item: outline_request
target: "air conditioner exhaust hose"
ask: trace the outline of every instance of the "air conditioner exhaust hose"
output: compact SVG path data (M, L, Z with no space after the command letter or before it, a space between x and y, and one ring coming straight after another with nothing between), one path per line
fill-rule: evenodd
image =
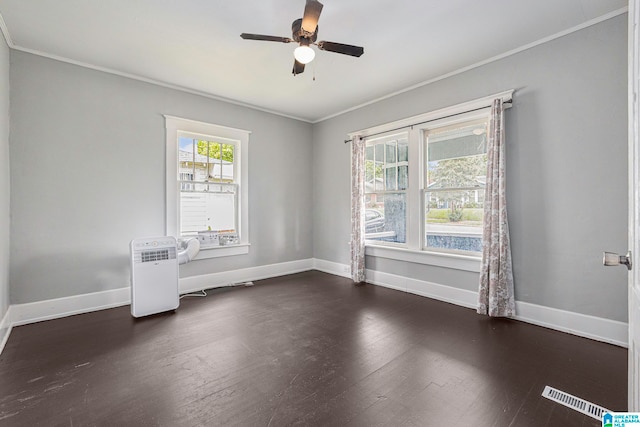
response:
M186 240L182 240L179 242L178 261L180 265L186 264L191 261L196 257L199 252L200 248L200 241L196 238L191 238Z

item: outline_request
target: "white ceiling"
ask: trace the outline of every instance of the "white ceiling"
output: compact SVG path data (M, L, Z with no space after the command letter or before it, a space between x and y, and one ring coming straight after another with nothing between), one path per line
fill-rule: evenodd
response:
M320 17L318 39L364 46L364 55L358 58L317 50L316 58L298 77L291 74L295 44L242 40L239 36L242 32L291 37L291 22L302 16L305 0L22 0L1 0L0 11L9 45L13 48L151 80L312 122L318 121L357 106L509 52L604 17L620 14L627 5L627 0L484 0L323 0L324 8Z

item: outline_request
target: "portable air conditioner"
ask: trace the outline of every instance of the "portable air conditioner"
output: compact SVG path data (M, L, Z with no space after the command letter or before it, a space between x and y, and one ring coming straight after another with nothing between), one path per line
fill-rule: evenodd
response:
M177 309L179 305L178 274L177 243L175 237L154 237L150 238L141 238L132 240L130 244L131 262L131 312L133 317L140 317L171 310Z

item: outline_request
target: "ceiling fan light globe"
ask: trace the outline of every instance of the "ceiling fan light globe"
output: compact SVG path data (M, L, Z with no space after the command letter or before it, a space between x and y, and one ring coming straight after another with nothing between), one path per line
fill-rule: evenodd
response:
M315 51L308 46L298 46L294 51L294 56L297 61L303 64L307 64L313 60L315 56Z

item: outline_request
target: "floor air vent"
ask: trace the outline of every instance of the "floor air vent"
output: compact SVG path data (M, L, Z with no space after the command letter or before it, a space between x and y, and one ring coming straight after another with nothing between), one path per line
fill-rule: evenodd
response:
M564 392L553 388L549 386L546 386L542 394L542 396L570 408L589 416L600 421L602 420L602 414L606 412L612 412L607 409Z

